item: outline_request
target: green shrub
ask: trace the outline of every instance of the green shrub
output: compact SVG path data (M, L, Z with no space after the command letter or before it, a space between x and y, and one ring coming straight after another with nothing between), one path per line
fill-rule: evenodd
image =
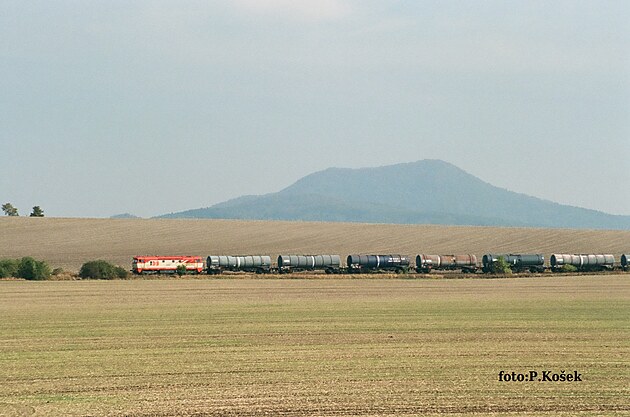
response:
M31 257L24 257L20 260L12 259L8 259L0 260L0 278L12 277L21 278L29 280L45 280L49 278L51 274L50 267L43 261L38 261Z
M61 268L55 268L54 270L53 268L52 275L55 276L62 274L65 271Z
M45 280L49 278L51 274L50 267L43 261L38 261L30 257L23 257L19 262L17 273L17 277L22 278L29 280Z
M491 269L490 273L501 274L512 274L512 271L510 265L503 257L499 257L496 262L492 262L490 269Z
M108 279L108 280L120 278L120 279L127 278L128 274L126 270L120 266L116 266L104 260L97 260L84 263L80 269L79 276L84 279Z
M181 276L186 274L187 273L186 266L183 264L181 264L177 266L176 271L177 275Z
M566 273L577 272L578 270L578 268L576 266L568 264L564 264L560 269L561 272L568 272Z
M20 261L13 259L4 259L0 261L0 278L17 277L17 274Z

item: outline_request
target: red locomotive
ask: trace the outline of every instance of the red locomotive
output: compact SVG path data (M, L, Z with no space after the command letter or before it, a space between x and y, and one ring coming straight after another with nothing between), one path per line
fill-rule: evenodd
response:
M198 256L138 256L133 258L132 272L136 274L153 273L176 273L179 266L184 265L187 273L194 273L198 274L202 272L204 268L204 263L202 257Z

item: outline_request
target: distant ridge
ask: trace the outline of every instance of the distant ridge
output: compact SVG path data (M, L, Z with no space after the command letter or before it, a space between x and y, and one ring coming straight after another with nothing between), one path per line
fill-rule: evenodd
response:
M124 214L119 214L111 216L110 215L110 219L140 219L140 217L129 213L122 213Z
M331 168L308 175L281 191L260 196L244 196L208 207L164 215L160 218L193 218L325 221L410 224L434 224L606 229L630 230L630 216L613 215L593 210L564 205L499 188L483 181L453 165L440 160L422 160L415 162L372 168L351 169L341 168Z

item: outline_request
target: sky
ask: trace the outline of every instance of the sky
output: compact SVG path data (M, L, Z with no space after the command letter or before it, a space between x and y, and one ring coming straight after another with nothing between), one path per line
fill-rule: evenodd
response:
M126 212L145 217L207 206L246 194L263 194L278 191L308 174L331 167L371 167L427 159L443 159L494 185L553 201L618 214L630 214L630 1L524 1L268 0L108 0L4 0L0 2L0 203L11 202L25 216L38 204L49 217L105 217Z

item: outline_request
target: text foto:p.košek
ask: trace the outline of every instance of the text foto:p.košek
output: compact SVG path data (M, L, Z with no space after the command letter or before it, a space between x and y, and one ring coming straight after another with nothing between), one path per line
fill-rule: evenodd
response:
M499 382L578 382L582 382L582 374L577 371L567 372L563 370L559 372L555 372L547 370L540 371L531 370L525 373L520 373L512 371L505 371L501 370L498 374L498 378Z

